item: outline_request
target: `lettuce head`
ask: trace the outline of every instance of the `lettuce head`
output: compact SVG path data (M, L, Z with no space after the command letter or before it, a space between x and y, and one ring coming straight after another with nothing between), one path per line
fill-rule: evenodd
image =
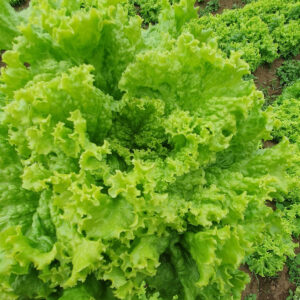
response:
M238 299L249 277L238 269L245 256L252 253L253 245L260 240L264 230L280 233L280 226L265 202L281 195L288 187L286 170L292 163L294 151L285 139L273 148L263 149L260 141L269 139L273 123L270 110L262 111L263 97L251 81L244 81L243 76L249 73L249 68L236 52L226 59L209 32L197 26L193 1L185 0L172 6L166 1L161 2L162 8L158 23L143 30L141 17L129 17L125 0L32 0L28 9L17 13L1 0L0 48L6 50L2 58L6 66L1 69L0 86L0 299L59 299L63 300L122 299L134 300L183 299Z

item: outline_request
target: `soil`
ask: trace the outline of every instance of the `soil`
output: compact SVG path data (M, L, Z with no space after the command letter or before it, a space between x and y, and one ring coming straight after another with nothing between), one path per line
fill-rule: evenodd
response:
M261 90L270 97L274 98L282 93L282 89L280 85L279 79L276 75L276 72L277 68L281 66L284 61L283 57L275 60L272 64L264 64L258 67L256 71L252 74L256 77L254 81L258 89Z
M230 9L234 8L235 5L237 8L241 8L245 6L245 2L244 4L241 0L220 0L220 7L216 13L219 14L221 14L222 13L224 9Z
M272 200L274 201L270 201L268 199L265 203L265 205L271 208L272 208L273 212L274 211L278 208L276 206L276 201Z
M2 60L2 56L5 51L6 50L1 50L0 53L0 68L3 67L7 66L6 65Z
M252 74L256 77L254 81L258 89L264 92L265 96L269 98L269 104L279 95L282 93L282 88L280 84L279 78L277 77L276 72L277 68L281 66L285 60L286 59L281 58L277 59L272 63L270 64L264 64L258 67L254 73ZM291 59L300 60L300 54Z
M279 144L275 141L269 141L271 140L267 141L264 141L263 144L263 148L270 148L276 145L277 144Z

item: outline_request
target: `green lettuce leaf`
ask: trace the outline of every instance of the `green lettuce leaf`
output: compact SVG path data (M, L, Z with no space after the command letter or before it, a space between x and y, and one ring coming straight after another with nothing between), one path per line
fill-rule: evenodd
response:
M11 48L13 39L19 34L17 27L20 23L21 20L19 16L10 5L9 1L5 0L1 0L0 3L1 8L0 17L0 50L7 50Z

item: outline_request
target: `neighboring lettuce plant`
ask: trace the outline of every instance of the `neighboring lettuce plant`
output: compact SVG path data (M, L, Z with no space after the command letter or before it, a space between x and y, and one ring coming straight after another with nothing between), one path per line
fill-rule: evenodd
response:
M289 280L293 283L300 287L300 253L298 253L293 259L289 259L287 263L287 265L289 269Z
M139 14L143 19L144 24L155 23L157 23L159 14L161 9L160 1L156 0L130 0L129 3L130 13L132 16L136 14Z
M290 143L297 145L298 152L300 148L300 118L299 120L300 112L300 79L292 85L286 88L281 96L274 103L274 110L276 119L279 120L279 125L275 127L272 133L275 140L280 141L286 137L289 139ZM300 175L300 163L298 159L293 166L294 167L288 169L288 174L291 177L289 181L290 186L288 195L284 195L285 201L278 205L278 208L284 212L286 218L289 222L289 226L292 231L292 234L296 237L300 237L300 189L299 185Z
M188 299L239 299L249 277L238 268L245 258L253 252L253 247L263 239L265 231L281 235L282 223L264 201L279 198L288 191L289 181L286 171L293 163L295 150L286 139L273 148L262 149L261 140L269 140L273 122L270 110L262 111L263 97L251 81L244 81L243 76L249 73L249 66L235 53L226 59L208 32L194 25L197 15L193 1L183 1L171 7L167 1L163 2L158 24L146 30L141 27L142 21L139 16L129 17L125 2L116 0L64 0L60 1L32 0L29 8L20 14L9 8L8 2L1 0L1 20L8 20L0 26L0 48L7 50L2 57L7 66L1 69L0 88L0 292L2 299L153 299Z
M229 55L232 50L237 50L242 51L243 57L249 64L253 72L260 64L265 62L270 63L280 56L286 57L299 54L300 48L300 2L297 0L259 0L246 5L243 9L228 10L219 15L213 16L211 15L200 18L198 22L203 28L213 30L216 34L220 47Z
M279 78L280 80L280 84L284 86L292 85L294 83L298 80L300 80L300 61L298 60L287 60L276 70L276 74Z
M158 17L160 13L161 9L161 5L162 1L160 0L129 0L128 3L129 15L133 16L137 14L141 16L143 20L143 24L146 25L151 24L149 23L154 24L158 22ZM177 3L180 1L178 0L170 0L168 1L172 4Z
M228 10L213 17L210 13L218 11L219 5L219 0L212 0L207 2L206 6L199 10L200 19L199 24L205 29L209 29L215 32L221 49L229 56L231 51L241 51L244 59L248 62L253 72L260 65L264 63L270 63L280 56L286 57L298 55L300 51L300 3L296 0L245 0L241 2L249 4L242 9ZM161 7L162 0L129 0L129 9L131 15L138 14L143 18L144 24L157 23ZM177 0L169 0L171 4L179 2Z
M290 226L294 224L295 214L291 216L291 219L287 219L285 213L287 213L287 207L286 210L279 210L274 214L278 217L278 221L282 227L279 233L277 227L274 231L270 230L268 234L266 234L262 242L258 244L255 248L255 252L251 256L247 258L247 263L251 271L264 277L269 276L276 276L278 272L282 270L287 260L287 256L291 258L295 256L294 251L295 246L291 238L291 236L294 228ZM299 214L299 204L297 208Z
M275 128L272 134L276 141L280 141L283 137L287 137L291 143L297 144L300 148L300 96L300 79L292 85L288 87L284 90L282 95L273 104L276 117L280 122L279 126Z
M254 253L247 259L250 269L261 276L276 276L277 272L281 271L288 257L291 258L287 261L291 261L294 256L294 246L291 240L291 236L299 237L300 233L300 190L299 186L300 174L300 163L299 161L292 166L294 167L287 169L290 177L288 192L283 194L281 200L278 196L276 200L276 214L281 221L283 231L279 234L275 231L272 235L271 231L265 237L262 243L257 246ZM293 85L285 89L280 97L273 103L275 116L278 123L272 133L274 140L278 142L287 137L292 144L296 144L298 154L300 147L300 93L300 80Z

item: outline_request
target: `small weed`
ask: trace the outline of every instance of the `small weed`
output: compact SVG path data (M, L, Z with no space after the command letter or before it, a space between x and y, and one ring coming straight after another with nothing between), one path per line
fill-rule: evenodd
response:
M265 100L265 101L262 108L264 110L279 96L277 95L270 95L267 87L260 86L258 89L263 92Z
M270 86L273 91L277 90L278 89L277 85L277 81L275 77L274 79L272 79L271 83L270 81Z
M207 4L205 8L201 11L200 12L200 16L206 15L210 13L216 12L219 9L220 5L219 0L210 0Z

